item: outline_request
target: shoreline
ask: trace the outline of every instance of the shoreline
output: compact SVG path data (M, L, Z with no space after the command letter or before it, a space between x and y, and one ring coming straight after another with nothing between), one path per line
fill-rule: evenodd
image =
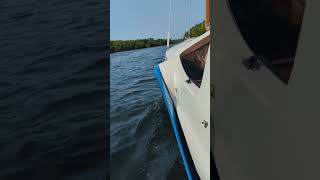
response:
M154 39L150 38L148 39L129 40L117 40L111 41L110 48L110 53L122 52L127 51L140 49L154 47L167 45L167 40L165 39ZM183 40L179 39L176 39L178 40L170 40L170 44L175 44Z
M159 46L145 47L137 49L133 49L120 51L112 52L110 50L110 54L112 54L122 52L127 52L132 51L145 49L157 47L165 46L167 45L157 45Z

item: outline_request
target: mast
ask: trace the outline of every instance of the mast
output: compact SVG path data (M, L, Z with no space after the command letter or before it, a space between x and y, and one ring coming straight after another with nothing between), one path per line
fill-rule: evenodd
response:
M205 25L208 30L210 29L210 0L206 0L206 14L205 21Z
M167 41L167 50L169 48L170 42L170 37L171 23L171 10L172 6L171 8L172 4L172 0L169 0L169 4L170 2L169 7L169 21L168 26Z

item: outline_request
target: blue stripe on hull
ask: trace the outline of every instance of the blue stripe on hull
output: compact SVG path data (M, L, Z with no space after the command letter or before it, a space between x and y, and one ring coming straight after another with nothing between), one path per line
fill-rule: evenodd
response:
M177 123L175 108L169 93L165 84L162 77L159 67L159 65L155 65L154 67L154 71L156 76L159 83L163 98L164 98L165 102L170 118L174 132L178 145L180 152L181 153L185 169L187 173L188 179L191 180L193 179L190 171L190 167L188 163L181 139L178 128Z

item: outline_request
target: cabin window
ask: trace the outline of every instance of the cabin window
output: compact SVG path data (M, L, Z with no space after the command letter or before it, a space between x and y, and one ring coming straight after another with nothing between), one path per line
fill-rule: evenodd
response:
M186 82L193 83L199 87L201 86L202 79L203 75L209 47L209 37L206 37L199 42L194 45L181 54L180 59L181 57L181 62L185 72L189 78L190 79Z
M284 82L288 83L293 66L296 53L299 36L304 14L306 4L306 0L228 0L230 8L233 14L234 18L243 37L250 48L254 53L255 56L261 57L262 62L280 79Z

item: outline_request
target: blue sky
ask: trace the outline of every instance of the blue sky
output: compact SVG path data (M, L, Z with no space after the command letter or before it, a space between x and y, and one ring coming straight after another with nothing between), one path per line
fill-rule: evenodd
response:
M165 39L168 29L169 0L111 0L110 5L110 36L111 40L123 40L149 38L161 38ZM171 30L171 38L181 38L186 30L195 24L203 21L205 16L205 0L172 0Z

